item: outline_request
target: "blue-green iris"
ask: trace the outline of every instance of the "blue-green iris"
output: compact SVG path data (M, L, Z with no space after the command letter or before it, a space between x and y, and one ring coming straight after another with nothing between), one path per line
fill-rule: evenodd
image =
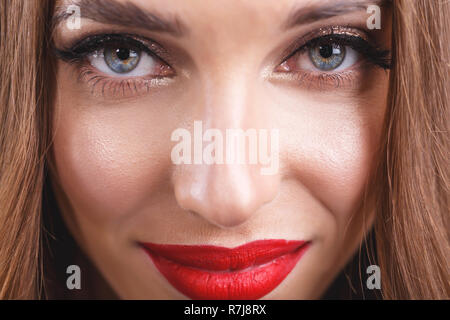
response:
M314 66L323 71L327 71L335 69L342 63L345 57L345 47L337 44L326 44L322 45L318 45L313 47L309 51L310 58L314 65Z
M117 73L126 73L130 72L135 69L139 62L140 58L140 52L135 51L131 49L125 48L105 48L104 53L104 58L106 63L111 70Z

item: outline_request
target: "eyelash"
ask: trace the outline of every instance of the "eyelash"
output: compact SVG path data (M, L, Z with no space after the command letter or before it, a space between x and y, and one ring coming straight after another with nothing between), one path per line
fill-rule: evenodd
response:
M342 34L331 34L312 39L289 55L288 58L298 53L311 48L320 44L333 43L344 46L348 46L352 48L361 54L362 54L372 63L384 69L389 69L390 67L389 50L383 50L376 47L370 44L369 42L358 36Z
M66 62L76 65L79 73L78 80L86 83L91 86L91 93L95 92L97 85L101 85L101 95L105 97L105 89L107 88L112 96L115 96L116 92L121 92L126 97L125 90L131 91L131 93L138 93L142 91L149 92L152 86L160 82L164 77L153 76L152 78L140 77L125 78L125 77L116 78L109 76L103 74L90 64L88 57L96 51L101 51L107 48L124 47L136 49L148 55L172 71L172 77L176 75L172 65L160 56L166 55L165 51L158 45L154 42L148 39L142 39L138 36L126 34L101 34L97 35L89 36L66 49L60 49L54 48L55 54L58 58Z
M87 61L87 57L96 51L117 46L122 47L135 48L147 54L172 70L174 76L175 72L171 65L161 57L165 51L152 41L147 39L143 41L134 35L120 34L102 34L89 36L67 49L54 49L56 55L59 59L78 66L79 75L78 80L86 82L91 88L91 94L95 91L97 85L101 85L101 95L105 96L105 88L109 89L112 96L121 91L125 97L125 90L133 91L137 94L143 89L147 92L159 81L157 76L147 79L143 77L125 78L115 78L103 75ZM363 56L364 60L372 65L386 70L391 68L390 50L383 50L371 44L360 36L335 33L331 33L311 39L295 49L283 59L282 63L300 54L304 53L320 44L334 44L350 47ZM339 72L301 72L293 72L292 76L296 82L308 87L313 84L320 89L330 86L337 88L344 86L354 80L354 72L349 71Z
M281 61L280 65L297 56L304 53L318 45L335 44L346 47L350 47L358 53L362 55L362 60L365 66L374 66L386 70L391 69L391 64L390 51L379 48L359 36L346 34L336 33L332 30L329 34L317 37L307 41L300 39L301 45L297 47ZM354 70L346 70L339 72L332 72L319 70L316 72L290 72L294 74L291 76L296 82L309 89L312 87L322 89L339 88L354 84L356 75Z

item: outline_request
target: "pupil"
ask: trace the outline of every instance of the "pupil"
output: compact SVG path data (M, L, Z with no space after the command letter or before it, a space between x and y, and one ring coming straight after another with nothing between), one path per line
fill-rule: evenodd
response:
M129 59L130 55L130 50L125 48L120 48L116 50L116 54L119 59L121 60L125 60Z
M333 53L333 49L332 45L322 45L319 47L319 51L320 55L324 58L328 58L331 57Z

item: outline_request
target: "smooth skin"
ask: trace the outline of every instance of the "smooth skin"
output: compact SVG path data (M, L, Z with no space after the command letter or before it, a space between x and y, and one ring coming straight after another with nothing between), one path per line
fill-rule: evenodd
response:
M349 26L367 33L388 49L390 27L383 15L381 30L367 30L366 21L369 15L363 8L323 20L311 21L286 29L284 23L294 10L333 3L349 3L353 1L299 0L241 1L127 0L143 10L149 10L165 17L177 16L187 31L180 35L100 23L83 17L80 30L70 30L65 23L59 23L55 33L55 46L67 46L87 33L118 32L138 34L156 41L169 52L173 74L136 90L109 90L110 86L98 84L94 87L80 73L76 65L58 60L53 149L56 169L52 176L64 220L77 242L118 296L125 299L187 299L167 282L137 243L148 242L167 244L205 244L233 247L259 239L309 240L311 246L287 278L263 299L318 299L355 252L373 221L373 210L362 211L360 205L368 178L375 165L374 154L378 147L386 104L389 72L377 67L357 62L348 68L342 81L320 81L312 76L301 82L292 72L277 73L288 48L298 39L310 32L326 26ZM179 127L191 130L195 120L201 120L206 128L280 129L280 168L275 175L259 175L259 165L250 164L236 165L174 165L171 160L171 133ZM298 59L306 66L308 55Z

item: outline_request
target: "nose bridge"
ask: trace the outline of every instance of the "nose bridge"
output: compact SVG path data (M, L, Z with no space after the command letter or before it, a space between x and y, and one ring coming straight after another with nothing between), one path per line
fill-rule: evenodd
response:
M223 227L233 227L242 224L258 211L260 207L274 198L278 191L279 176L276 172L272 174L262 174L263 167L267 167L268 163L262 163L259 154L261 135L269 134L260 130L270 127L262 113L257 113L257 99L253 93L256 89L252 81L243 72L238 75L212 79L204 84L202 90L202 102L197 108L197 118L192 130L193 164L183 164L177 169L173 179L176 199L179 205L184 209L194 212L216 226ZM199 148L199 136L201 136L201 148ZM269 140L271 137L261 137Z
M223 70L217 70L203 81L203 91L204 101L200 106L199 112L207 125L219 129L242 128L246 126L253 126L262 120L251 116L253 109L253 104L251 103L253 90L252 85L249 81L251 71L248 70L249 66L241 66L237 63L230 63L221 67L228 70L224 73Z

